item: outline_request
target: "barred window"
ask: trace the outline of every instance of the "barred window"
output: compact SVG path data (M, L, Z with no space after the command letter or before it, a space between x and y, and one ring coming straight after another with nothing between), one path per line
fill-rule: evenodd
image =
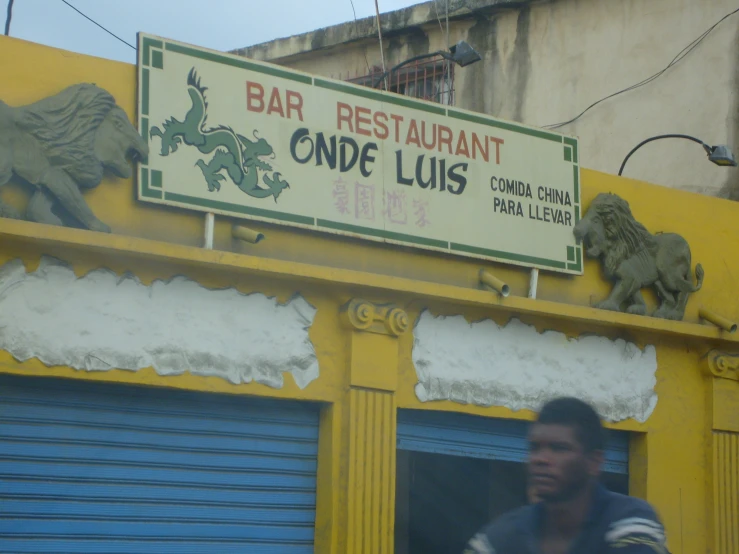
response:
M414 62L395 70L387 79L389 91L399 94L448 105L454 105L454 64L439 56ZM374 65L371 69L370 74L348 79L348 82L370 87L376 82L382 74L382 68ZM384 88L384 84L377 84L376 89Z

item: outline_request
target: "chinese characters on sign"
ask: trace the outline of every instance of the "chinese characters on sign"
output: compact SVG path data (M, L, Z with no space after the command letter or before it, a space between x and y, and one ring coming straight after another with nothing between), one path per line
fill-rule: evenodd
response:
M349 193L347 187L347 183L340 178L334 182L333 196L334 200L334 204L337 210L341 214L350 214L349 205Z
M418 200L414 200L413 203L414 213L417 227L425 227L431 224L430 223L427 218L428 201Z
M405 225L407 222L406 195L404 191L387 191L385 199L385 209L388 220L393 223L398 224Z
M375 201L376 193L374 185L355 182L353 187L340 177L333 184L332 194L334 201L334 208L338 214L352 216L356 220L375 220ZM429 201L414 199L410 204L405 191L383 191L383 212L387 221L397 225L413 225L419 228L423 228L432 224L429 218ZM354 210L349 209L353 199Z
M374 200L375 194L374 185L367 185L357 182L355 185L355 217L358 219L374 220Z

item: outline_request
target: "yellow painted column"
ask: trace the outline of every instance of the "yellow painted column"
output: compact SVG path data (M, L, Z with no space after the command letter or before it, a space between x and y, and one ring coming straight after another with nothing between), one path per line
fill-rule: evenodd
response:
M711 406L712 426L711 447L712 451L713 541L715 554L739 554L739 355L720 352L713 350L707 356L709 368L713 377L711 384Z
M673 554L707 553L711 551L711 540L708 531L711 526L709 473L711 463L708 436L710 426L706 395L707 379L701 368L700 356L695 350L686 355L685 349L666 347L658 350L657 389L659 397L656 407L645 427L646 432L637 434L631 441L629 455L630 493L645 499L656 509L665 526L669 551Z
M349 345L349 388L344 406L344 455L340 457L340 486L346 502L346 511L339 533L339 551L343 554L393 554L394 544L396 450L396 398L398 363L398 337L409 328L408 315L401 309L392 305L380 305L359 299L353 299L341 308L341 319L350 334Z

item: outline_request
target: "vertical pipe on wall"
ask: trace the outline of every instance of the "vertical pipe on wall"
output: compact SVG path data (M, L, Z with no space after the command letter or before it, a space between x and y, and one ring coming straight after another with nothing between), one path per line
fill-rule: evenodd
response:
M539 272L538 268L531 268L528 297L535 299L537 294L538 280L538 276Z
M205 216L204 244L204 248L209 250L213 250L214 227L214 223L215 219L214 213L208 212Z

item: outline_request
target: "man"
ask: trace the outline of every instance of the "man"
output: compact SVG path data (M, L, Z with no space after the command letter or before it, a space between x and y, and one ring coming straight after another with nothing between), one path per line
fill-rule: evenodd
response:
M527 500L529 504L535 504L541 501L541 500L532 482L530 482L527 487L526 496L527 494Z
M603 460L604 432L600 418L592 407L576 398L558 398L544 405L529 432L528 493L531 504L503 515L471 539L463 554L668 554L663 527L653 509L645 501L607 491L598 481Z

